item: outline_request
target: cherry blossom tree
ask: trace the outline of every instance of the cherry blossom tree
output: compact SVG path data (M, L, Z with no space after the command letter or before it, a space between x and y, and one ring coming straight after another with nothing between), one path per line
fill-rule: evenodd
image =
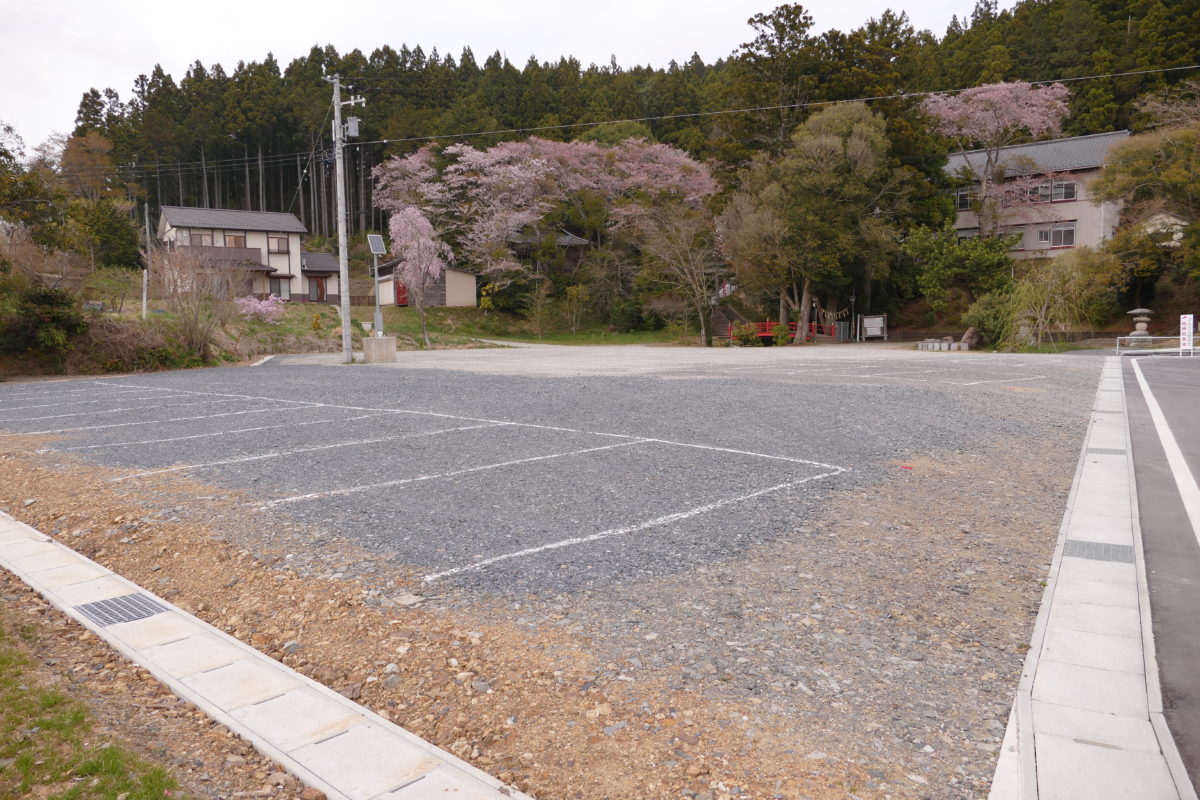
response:
M453 263L453 254L449 246L439 238L434 226L422 211L415 206L407 206L391 216L389 227L392 243L392 251L400 260L395 269L394 280L399 280L406 286L410 303L416 308L420 319L423 339L426 347L431 346L426 324L426 303L429 284L442 276L446 267Z
M483 150L461 143L440 149L430 145L404 158L392 159L375 169L375 202L393 214L415 205L454 242L461 257L494 278L524 270L510 248L514 237L523 232L543 234L548 214L588 192L597 194L609 205L608 224L612 229L635 228L634 223L657 205L668 200L697 209L718 187L708 168L673 146L630 138L610 148L594 142L558 142L533 137L525 140L504 142Z
M1037 193L1039 185L1056 177L1044 171L1036 164L1006 160L1002 151L1005 147L1028 140L1057 136L1068 113L1068 89L1061 84L1037 86L1024 82L1004 82L979 86L954 95L940 94L929 97L923 106L932 119L934 129L951 140L967 164L964 177L976 183L973 204L979 220L980 235L990 236L1001 233L1006 209L1031 206L1038 200Z

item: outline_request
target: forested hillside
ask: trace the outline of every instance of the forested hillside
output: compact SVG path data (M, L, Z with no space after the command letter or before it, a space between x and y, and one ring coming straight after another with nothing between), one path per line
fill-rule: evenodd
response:
M171 76L155 66L134 80L132 90L96 87L83 94L74 135L96 131L109 141L117 174L151 203L294 211L317 233L331 233L330 87L322 75L337 73L368 103L352 112L363 119L361 143L348 149L351 230L383 229L382 219L370 203L369 172L388 155L410 153L435 136L469 141L477 147L536 133L546 139L572 140L587 131L589 123L640 118L656 140L682 148L697 159L715 161L725 179L758 150L777 150L812 109L804 106L743 113L712 113L966 87L1003 80L1046 80L1184 66L1200 62L1200 0L1027 0L1000 12L994 0L980 0L969 19L955 19L944 33L914 30L902 12L886 11L853 30L818 32L800 6L786 6L751 19L742 47L714 64L686 54L663 69L620 64L584 65L569 56L515 65L497 53L480 60L468 49L456 55L424 50L419 43L384 43L369 53L314 47L308 55L283 66L271 54L252 54L230 71L196 62L185 75ZM1067 133L1082 134L1136 125L1131 103L1138 95L1188 76L1181 71L1072 82ZM893 151L904 161L928 169L937 150L902 117L913 102L892 100L871 105L888 119Z

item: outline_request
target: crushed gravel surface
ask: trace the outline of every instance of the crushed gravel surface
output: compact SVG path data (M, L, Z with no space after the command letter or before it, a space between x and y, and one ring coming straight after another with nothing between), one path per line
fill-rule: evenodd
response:
M1101 365L1098 359L890 353L834 360L795 350L704 353L635 348L632 355L491 351L451 353L439 367L420 354L392 368L338 367L276 360L261 368L210 370L60 384L0 385L0 428L39 436L0 436L0 507L537 797L957 798L985 797ZM563 540L627 528L602 539L506 559L430 581L421 578ZM269 505L278 500L384 482L391 486ZM638 528L648 522L708 507L705 511Z

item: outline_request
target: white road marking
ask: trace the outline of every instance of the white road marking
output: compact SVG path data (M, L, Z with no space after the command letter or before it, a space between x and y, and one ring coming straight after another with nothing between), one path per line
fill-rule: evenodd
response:
M274 355L269 355L262 358L250 365L251 367L255 367L263 365L269 361L274 358Z
M65 433L72 432L144 425L161 424L180 421L189 421L258 413L281 413L292 409L269 408L234 412L159 420L150 420L102 425L67 428L0 434L0 438L36 435Z
M774 486L741 496L724 499L688 510L674 513L633 525L611 529L587 536L571 538L523 550L508 553L486 559L467 565L424 576L422 580L427 583L462 573L481 570L499 562L533 555L550 550L580 545L611 537L634 533L684 520L710 512L726 506L747 501L768 494L784 490L816 480L837 475L847 470L839 467L837 470Z
M346 422L382 416L392 412L381 412L338 419L326 419L303 422L293 422L239 429L226 430L182 436L147 440L129 441L61 448L66 451L97 449L112 447L133 446L163 443L252 432L282 428L288 428L311 425Z
M113 402L112 398L103 398L105 399L80 400L24 406L10 407L0 407L0 412L6 412L18 410L23 410L85 404L95 404L109 402ZM118 401L163 399L163 395L151 395L147 396L130 398L126 397L119 398ZM122 395L133 392L121 392Z
M283 457L310 452L393 441L418 438L456 432L493 427L497 424L479 424L476 425L442 429L314 446L303 448L237 457L217 461L150 470L110 479L109 482L119 482L159 474L184 471L191 471L214 467Z
M162 404L78 412L29 418L0 418L0 422L14 422L39 421L79 416L95 416L138 410L161 408L177 408L198 405L214 404L222 402L236 402L232 400L207 400L181 404L164 405ZM161 399L171 399L177 397L183 397L188 395L168 395Z
M1200 488L1171 430L1169 425L1140 368L1139 359L1134 358L1132 362L1133 369L1144 396L1174 478L1195 537L1200 545Z
M471 417L437 412L418 410L352 406L293 400L283 401L272 397L201 392L185 390L178 390L185 393L207 396L217 396L269 402L286 402L301 403L308 407L371 412L418 415L468 422L482 423L603 437L630 439L639 442L653 441L659 443L678 446L718 450L761 458L790 461L837 469L842 469L834 465L828 465L818 462L760 453L728 449L705 445L672 441L629 434L623 434L513 421Z
M454 477L511 466L602 451L644 443L646 440L638 440L560 453L544 455L461 469L433 475L426 475L346 488L311 493L272 500L257 508L261 511L279 505L334 496L339 496L382 488L392 487L437 479Z
M983 380L968 382L949 382L955 385L969 386L988 383L1008 383L1037 380L1046 378L1046 376L1036 375L1035 376L1019 378L1003 379Z
M681 447L709 450L789 462L815 466L825 469L844 471L848 468L820 462L790 457L772 455L710 445L685 443L654 438L646 438L642 441Z
M44 399L84 393L96 393L94 388L67 391L8 394L0 398L0 402L17 401L32 399ZM151 387L136 387L118 391L111 391L112 395L133 393L137 391L150 390L161 392L170 390Z

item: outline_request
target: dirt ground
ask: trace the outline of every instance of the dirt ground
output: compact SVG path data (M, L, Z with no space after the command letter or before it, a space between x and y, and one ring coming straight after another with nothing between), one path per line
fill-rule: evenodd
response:
M791 564L789 575L813 577L822 567L804 560L819 551L838 563L838 578L825 588L838 603L796 615L796 629L856 683L852 691L780 685L780 700L722 689L729 679L722 663L711 667L710 680L679 681L677 671L634 669L581 625L521 625L509 605L427 602L412 573L358 570L339 580L301 575L289 565L301 548L334 565L367 562L373 557L332 533L269 517L244 518L244 497L182 477L140 487L105 480L119 474L56 452L48 440L16 436L0 440L0 508L205 620L541 800L652 798L827 800L985 796L1077 454L1066 433L1032 452L1028 443L997 445L986 453L937 455L896 464L894 478L868 491L856 490L828 499L822 520L739 561L738 574L758 575L756 589L778 598L795 586L780 586L774 565ZM300 790L235 737L205 719L5 576L3 595L54 633L39 642L41 662L59 680L86 684L103 723L174 765L187 790L203 798L282 795ZM774 649L761 647L737 663L775 659ZM542 607L529 612L549 620L569 615ZM675 589L708 579L691 574L677 578ZM647 587L648 597L669 594L669 586ZM814 551L811 528L824 538Z

